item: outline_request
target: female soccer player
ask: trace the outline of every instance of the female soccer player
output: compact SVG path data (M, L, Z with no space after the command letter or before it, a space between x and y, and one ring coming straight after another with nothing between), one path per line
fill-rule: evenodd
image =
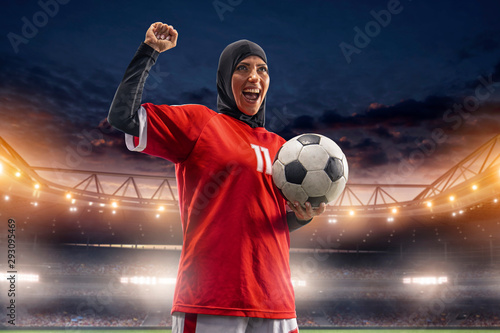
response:
M298 332L289 264L289 232L299 228L326 209L324 204L316 211L307 202L305 210L297 203L287 203L293 211L287 212L285 201L273 183L271 173L272 159L285 140L264 128L266 94L270 81L266 55L260 46L247 40L241 40L228 45L221 54L217 73L218 113L202 105L165 105L141 104L142 91L149 72L160 53L177 46L178 32L171 26L158 22L150 26L142 43L127 69L110 108L108 119L111 125L126 133L126 142L129 149L164 158L175 163L180 209L183 231L183 243L172 309L173 332Z

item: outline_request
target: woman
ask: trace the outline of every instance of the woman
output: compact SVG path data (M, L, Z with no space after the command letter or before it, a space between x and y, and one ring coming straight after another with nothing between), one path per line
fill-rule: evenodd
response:
M289 232L307 224L315 216L325 211L324 204L316 211L307 202L305 210L297 203L288 203L292 211L286 212L286 203L273 183L271 175L271 161L285 140L264 128L266 94L270 82L265 52L257 44L244 40L229 44L221 54L217 73L218 113L202 105L181 105L177 106L141 104L142 92L147 75L160 53L176 46L178 32L171 26L158 22L150 26L142 43L130 64L112 102L108 118L111 125L126 133L126 142L129 149L164 158L175 163L183 234L183 245L176 284L172 311L174 332L296 332L297 328L293 289L291 284L289 262Z

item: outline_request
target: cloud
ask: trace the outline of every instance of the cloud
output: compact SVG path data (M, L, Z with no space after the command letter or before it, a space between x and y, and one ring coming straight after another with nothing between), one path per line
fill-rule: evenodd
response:
M296 118L295 119L292 126L296 129L299 130L315 130L317 129L317 125L314 118L312 116L304 115Z
M376 103L370 104L363 113L356 113L349 116L343 116L336 110L325 110L319 119L321 123L331 128L364 128L386 126L419 127L442 120L443 114L447 110L457 101L453 98L445 96L429 96L423 101L416 101L412 99L402 101L394 105L388 106Z
M455 101L455 99L445 96L429 96L423 101L416 101L412 99L406 100L391 106L379 106L375 108L369 108L364 115L359 115L359 120L365 121L374 124L385 124L394 126L413 127L419 127L428 122L433 123L442 119L443 113L452 106Z
M0 111L1 119L0 128L3 136L32 165L62 168L84 169L100 171L159 173L164 172L173 173L173 167L169 162L141 154L129 152L125 146L123 133L110 128L105 119L119 80L106 69L92 69L57 66L49 61L32 62L22 58L7 57L0 64L0 100L2 104Z
M378 103L372 103L363 112L344 115L336 109L326 109L319 117L307 116L299 116L291 119L288 126L278 133L287 139L308 131L314 131L325 135L337 142L347 156L354 179L372 179L382 174L387 174L386 178L399 181L410 181L408 177L414 177L416 182L422 183L422 179L417 178L420 172L437 177L446 171L458 157L462 158L497 133L500 126L499 112L500 105L494 102L480 106L476 111L467 115L454 114L461 123L448 121L444 116L446 112L452 112L455 104L460 105L460 99L447 96L432 95L421 101L409 99L389 106ZM411 175L397 170L403 166L412 170Z
M383 143L373 140L372 138L366 137L357 143L346 137L343 137L339 140L337 142L344 152L348 160L350 170L354 172L358 177L362 177L373 174L373 169L385 165L389 162L389 157L384 147Z
M487 53L492 53L500 48L500 42L492 36L498 35L499 31L487 31L477 34L471 38L466 40L464 45L457 51L457 56L459 61L466 60Z

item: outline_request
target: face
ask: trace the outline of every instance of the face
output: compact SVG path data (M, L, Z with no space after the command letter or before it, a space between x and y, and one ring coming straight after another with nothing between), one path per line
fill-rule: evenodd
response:
M239 110L245 114L251 116L255 115L258 111L266 95L270 80L266 63L259 56L249 56L238 63L232 77L231 85L232 87L232 92Z

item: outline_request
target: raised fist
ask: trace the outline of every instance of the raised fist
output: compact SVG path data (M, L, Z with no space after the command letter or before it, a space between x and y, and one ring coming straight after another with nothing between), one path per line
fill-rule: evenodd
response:
M160 53L172 48L176 46L178 36L178 32L171 26L167 24L163 24L162 22L156 22L151 25L147 31L146 34L144 43L148 44L150 46Z

